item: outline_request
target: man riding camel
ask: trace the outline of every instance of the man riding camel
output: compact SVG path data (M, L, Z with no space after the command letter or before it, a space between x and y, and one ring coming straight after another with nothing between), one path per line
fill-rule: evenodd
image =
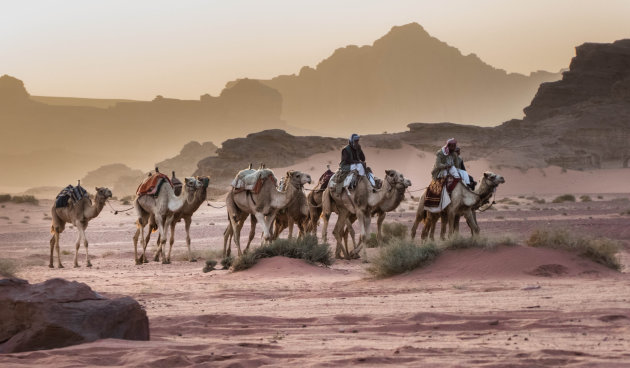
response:
M367 167L365 161L366 159L364 154L360 145L360 136L357 134L352 134L349 140L349 144L342 149L341 156L341 161L339 165L342 171L351 171L355 170L361 176L367 176L372 186L376 187L376 182L371 172L367 172Z
M436 161L432 173L433 179L439 179L450 175L457 179L461 179L464 184L470 186L471 182L470 178L463 166L463 161L457 153L457 142L454 138L450 138L446 143L436 154Z

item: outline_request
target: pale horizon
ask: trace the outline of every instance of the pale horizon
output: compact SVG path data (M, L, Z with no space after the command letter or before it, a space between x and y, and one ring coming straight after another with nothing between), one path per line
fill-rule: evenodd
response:
M314 67L338 48L350 45L370 45L393 27L415 22L420 24L433 36L459 49L464 55L474 53L493 67L527 75L540 70L555 72L568 67L576 46L585 42L609 42L630 37L627 16L630 12L630 2L614 0L599 2L561 0L552 2L539 1L507 2L489 0L472 2L459 0L436 3L425 1L378 2L346 1L340 5L330 0L309 4L287 1L183 2L151 1L87 3L67 0L61 6L48 2L5 3L0 30L6 37L0 38L0 75L8 74L22 80L31 95L94 98L112 98L149 100L158 95L174 98L197 99L203 94L218 95L227 82L241 78L267 79L278 75L296 73L304 66Z

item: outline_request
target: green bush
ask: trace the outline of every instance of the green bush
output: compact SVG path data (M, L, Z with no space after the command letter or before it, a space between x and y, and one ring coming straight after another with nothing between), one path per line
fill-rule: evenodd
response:
M366 240L365 244L367 248L374 248L378 247L379 244L378 243L377 234L375 233L371 233L369 237Z
M565 194L555 198L552 202L553 203L554 203L575 202L576 200L575 196L570 194Z
M328 244L319 244L316 236L308 235L302 238L284 239L277 239L270 244L263 245L235 259L232 263L232 270L237 271L248 269L257 263L260 258L269 258L277 256L282 256L292 258L301 259L310 263L320 263L327 266L332 264L332 258L330 252L330 248Z
M512 246L517 244L515 240L508 236L497 238L488 238L480 236L466 237L456 235L449 239L445 240L442 244L442 249L459 249L478 248L488 250L494 249L500 245Z
M0 276L9 278L10 277L15 277L15 273L17 272L17 265L15 261L11 259L4 259L0 258Z
M387 277L407 272L426 265L430 263L438 256L440 252L436 245L432 243L420 246L416 245L413 241L400 239L394 239L387 247L383 247L378 255L373 259L368 271L378 277Z
M21 203L25 203L29 204L38 205L39 201L32 195L23 195L21 196L13 196L11 199L12 202L20 204Z
M590 196L586 195L582 195L581 197L580 195L580 200L583 202L591 202L592 200Z
M11 195L7 194L3 194L1 195L0 196L0 203L9 202L11 199Z
M392 222L390 223L383 223L382 228L382 233L384 240L390 241L393 238L402 239L406 239L408 235L408 227L402 223L396 222Z
M528 239L527 244L534 247L546 247L565 250L575 252L582 256L616 270L621 270L621 264L618 257L620 246L617 241L606 238L596 238L574 235L563 229L554 229L552 230L535 230Z

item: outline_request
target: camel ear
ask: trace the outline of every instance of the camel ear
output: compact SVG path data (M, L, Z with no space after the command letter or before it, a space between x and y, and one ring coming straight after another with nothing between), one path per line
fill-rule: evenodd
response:
M486 178L490 178L491 174L488 172L484 172L484 177Z
M99 187L95 187L95 189L98 193L99 190Z
M391 175L392 171L390 170L385 170L386 175L389 175L387 176Z

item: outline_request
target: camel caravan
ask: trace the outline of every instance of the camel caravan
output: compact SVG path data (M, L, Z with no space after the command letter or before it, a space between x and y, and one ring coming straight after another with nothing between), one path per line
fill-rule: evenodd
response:
M295 225L298 229L298 238L310 234L316 236L320 219L322 220L321 241L327 243L329 221L333 212L338 216L332 232L336 242L335 258L348 260L360 258L360 253L369 236L372 217L377 216L377 243L382 243L382 229L386 213L397 210L412 183L401 173L392 169L385 170L383 179L376 177L368 166L357 134L353 134L341 152L341 160L338 171L334 172L328 166L312 190L304 187L312 182L310 174L290 169L279 181L273 172L262 164L258 169L248 168L237 173L226 196L225 206L229 223L224 232L223 257L231 257L231 242L234 241L239 256L247 252L255 236L257 224L262 227L262 244L274 241L287 228L291 239ZM489 203L498 186L506 181L502 176L486 171L478 184L467 172L455 139L451 137L437 153L430 184L421 196L411 234L414 239L419 225L423 224L421 240L433 239L437 221L441 220L441 240L459 231L459 219L463 216L473 236L480 234L475 213ZM176 224L184 220L188 261L195 262L191 249L190 228L193 215L206 199L210 178L201 176L184 178L184 182L161 173L157 168L138 187L133 207L137 214L136 231L133 237L134 261L138 265L149 262L146 251L152 232L157 232L157 246L153 259L164 264L170 263ZM80 184L76 187L68 186L58 195L52 208L52 218L49 267L53 267L53 255L56 248L59 269L63 267L59 254L59 237L67 222L78 228L74 266L79 267L77 260L81 239L85 247L87 268L91 266L85 232L88 222L99 214L112 193L108 188L97 188L92 202L89 194ZM246 248L241 250L240 231L249 217L251 224ZM359 229L357 242L353 226L356 221ZM142 248L139 255L138 240ZM165 245L169 239L168 251Z

